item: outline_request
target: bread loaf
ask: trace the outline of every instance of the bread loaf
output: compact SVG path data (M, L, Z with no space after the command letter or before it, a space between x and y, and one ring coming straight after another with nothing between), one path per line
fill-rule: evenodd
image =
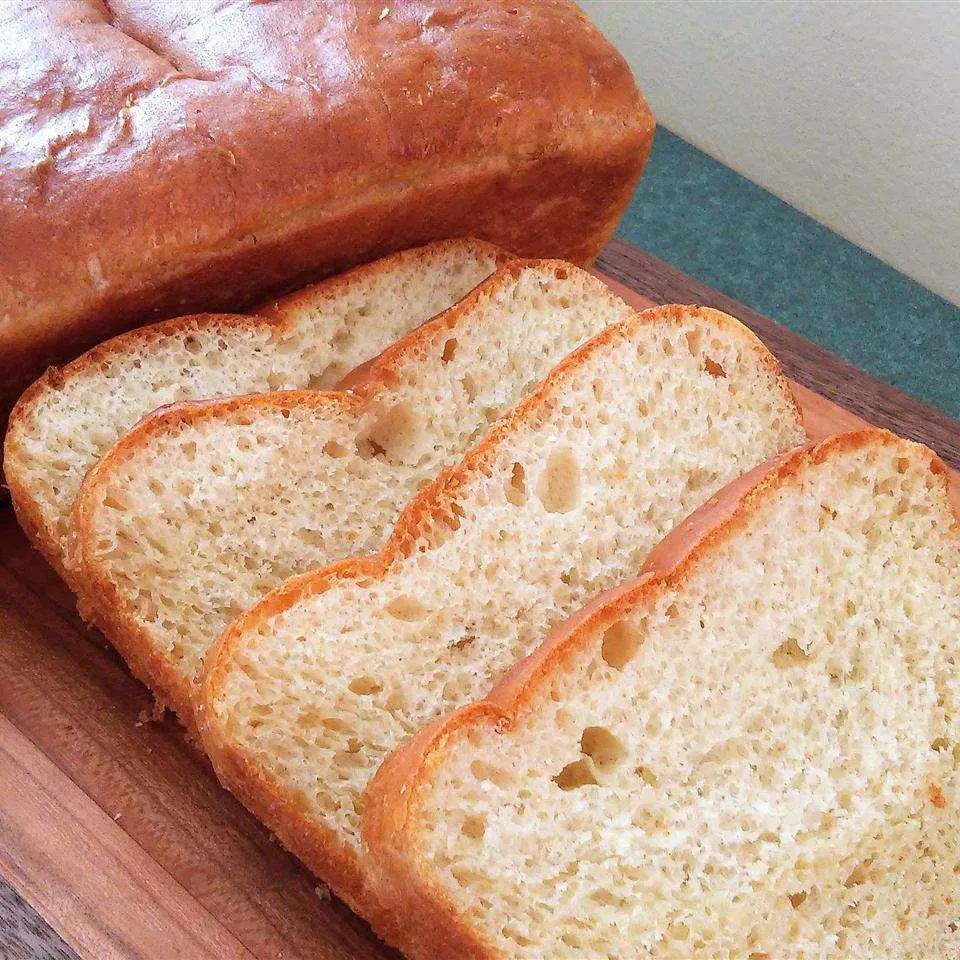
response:
M173 402L271 390L330 389L350 369L372 357L425 320L447 308L508 259L505 253L481 241L453 240L399 253L263 306L257 316L202 314L163 322L111 339L61 369L51 369L19 399L4 444L4 470L18 520L34 544L65 578L71 579L65 564L70 511L85 474L126 430L154 408Z
M655 550L641 579L615 589L587 606L506 677L486 702L465 708L427 728L388 760L365 795L363 832L374 893L381 899L381 930L413 960L460 958L880 958L954 958L960 949L960 852L955 825L960 789L960 682L956 667L960 634L960 536L946 496L946 469L929 450L878 431L863 431L785 456L721 494Z
M605 331L567 358L525 402L498 423L458 466L446 471L407 506L382 551L369 558L349 560L287 583L234 623L205 661L200 722L204 745L221 779L311 867L357 910L365 912L358 840L362 791L379 763L403 738L437 715L485 695L494 680L591 595L638 570L650 548L679 520L731 478L803 439L796 403L773 358L752 334L729 316L704 308L669 306L638 313Z
M455 462L501 411L513 405L564 356L583 341L634 311L596 278L566 263L544 261L508 265L455 305L349 377L352 393L284 392L197 404L177 404L145 419L107 454L86 478L74 510L76 586L86 615L100 626L139 676L192 727L195 673L205 653L230 622L289 577L357 553L366 555L380 548L404 504L445 466ZM400 284L389 299L401 303L408 290Z
M0 141L3 145L0 203L0 428L14 399L44 368L134 325L201 310L235 310L388 253L445 237L476 235L523 255L589 262L609 236L638 179L652 141L653 121L624 61L570 0L287 0L281 3L180 0L39 0L0 4Z

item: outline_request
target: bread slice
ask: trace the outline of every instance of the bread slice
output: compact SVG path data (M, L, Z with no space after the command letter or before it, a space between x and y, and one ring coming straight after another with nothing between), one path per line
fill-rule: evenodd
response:
M507 255L484 241L451 240L409 250L359 268L264 306L255 316L204 314L179 318L134 330L96 347L63 368L52 368L23 394L11 417L4 450L4 471L20 525L51 564L69 580L64 562L69 513L86 472L128 428L151 410L172 402L273 390L332 388L350 369L378 353L419 324L450 306L507 260Z
M174 406L147 417L112 449L86 477L75 508L77 586L85 612L116 645L136 673L192 727L193 679L206 650L236 617L290 577L356 553L368 554L380 548L403 506L444 467L456 461L502 410L513 405L560 359L591 336L634 311L597 278L557 260L505 266L446 313L423 326L350 377L351 393L285 392Z
M566 359L528 399L407 507L381 554L347 561L291 582L238 620L213 649L204 672L202 730L204 744L222 780L355 909L365 912L358 841L362 791L379 763L401 740L438 714L483 696L496 678L592 594L638 569L648 551L675 523L734 476L803 439L797 406L773 358L752 334L731 317L703 308L672 306L644 311L609 329Z
M411 958L788 958L948 958L960 951L960 847L954 822L960 795L960 533L947 498L947 471L928 448L868 429L786 455L723 492L654 550L640 578L603 595L558 629L483 701L425 728L384 764L365 796L363 835L374 894L381 900L380 929Z

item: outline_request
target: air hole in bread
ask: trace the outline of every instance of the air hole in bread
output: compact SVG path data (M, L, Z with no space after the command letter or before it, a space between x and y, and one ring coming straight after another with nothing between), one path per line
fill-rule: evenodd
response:
M625 905L625 901L615 895L610 891L602 888L597 890L592 891L589 896L591 900L607 906L621 906Z
M709 357L706 357L704 361L704 370L711 376L715 378L726 378L727 374L724 368L721 364Z
M407 622L415 622L425 619L429 612L425 606L413 597L402 596L396 598L389 603L386 608L389 615L396 619Z
M372 677L368 676L356 677L350 681L349 686L350 691L358 695L365 696L372 695L382 690L382 684Z
M423 429L420 417L409 402L400 402L382 413L371 426L366 429L361 437L361 447L365 442L375 455L385 455L390 459L408 463L416 463L423 443Z
M561 790L567 791L589 785L597 785L598 783L592 761L585 757L566 765L553 779Z
M473 376L469 374L465 374L460 382L466 396L469 401L475 400L478 394L478 387Z
M500 786L509 786L511 779L509 773L489 763L478 759L472 762L470 768L471 774L478 780L492 782Z
M699 328L695 328L686 332L685 337L691 355L695 357L699 356L702 337L702 332Z
M848 888L861 885L868 879L868 871L872 863L872 859L867 859L855 866L844 882L844 886Z
M183 344L186 351L194 355L198 354L203 350L202 345L197 338L191 335L185 338Z
M345 446L336 440L328 440L323 446L322 451L324 455L335 459L339 459L347 456L349 452Z
M938 752L947 752L950 748L950 741L943 736L932 741L931 746L931 750Z
M826 528L827 522L830 520L835 520L837 517L837 512L827 505L825 504L821 504L820 512L818 515L818 529L822 531Z
M462 506L459 502L454 501L449 504L449 508L447 518L447 522L450 529L454 531L459 530L460 526L460 521L466 518L466 513Z
M566 280L569 276L569 272L566 268L562 267L557 267L555 270L555 277L560 280ZM517 11L513 10L510 12L514 13Z
M578 506L580 499L580 469L575 454L567 447L559 447L552 452L540 477L537 490L537 495L548 513L566 513Z
M527 501L528 497L526 483L525 471L522 464L515 462L512 467L511 475L506 485L505 490L507 500L512 504L516 506L521 506Z
M928 788L928 799L933 806L939 809L945 809L947 806L947 800L941 787L936 784L930 784ZM960 873L960 868L955 868L955 873Z
M673 343L670 339L665 337L661 342L661 349L663 354L668 357L675 355L675 347Z
M450 649L463 650L467 648L477 640L476 633L466 632L456 641L450 644Z
M326 728L335 732L348 734L352 732L352 728L348 722L339 717L327 717L321 720L321 725Z
M351 327L345 326L339 329L332 339L331 344L334 353L341 353L354 341L354 333ZM356 310L356 314L361 317L365 317L369 315L370 308L368 304L363 304Z
M799 909L799 908L807 898L808 894L806 891L799 891L799 892L787 895L793 909Z
M322 531L303 528L300 532L299 535L302 542L308 545L319 548L322 547L327 539L326 535Z
M596 770L602 773L611 770L621 762L626 753L624 745L614 733L606 727L598 726L591 726L584 729L581 739L581 751L592 760Z
M800 646L795 639L789 638L776 648L771 655L771 660L777 669L786 669L806 665L811 658Z
M342 362L334 361L326 366L319 373L311 374L308 379L304 389L316 391L329 389L342 378L347 371L346 367Z
M447 505L448 509L437 515L434 522L424 538L430 549L436 549L449 540L451 535L460 529L461 523L466 515L461 506L455 501Z
M653 770L646 766L641 765L635 768L635 773L643 782L652 787L656 787L659 781L657 776Z
M334 762L337 766L351 769L363 766L364 760L360 754L351 750L339 751L334 754Z
M625 621L618 621L609 627L604 633L601 648L601 656L608 665L618 670L622 670L635 655L642 641L640 631Z
M381 445L368 437L360 436L357 442L357 449L358 455L363 459L368 460L385 456L386 452L385 448Z
M571 711L561 708L556 711L555 720L558 727L571 730L577 726L575 716ZM561 699L559 693L553 698L557 703ZM551 691L552 695L555 692Z
M384 704L385 709L391 713L403 710L407 702L404 692L395 690L389 695Z
M441 358L444 363L449 363L454 357L458 346L458 342L456 338L450 338L445 342Z
M478 816L468 816L465 820L461 828L462 834L473 839L481 839L484 834L486 825L485 818Z

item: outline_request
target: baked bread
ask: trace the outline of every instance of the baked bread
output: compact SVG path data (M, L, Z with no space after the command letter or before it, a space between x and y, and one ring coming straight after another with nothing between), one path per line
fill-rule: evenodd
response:
M362 791L381 760L406 736L440 713L483 696L504 671L590 596L638 569L650 548L679 520L731 478L804 438L796 405L774 359L752 333L724 313L696 307L666 306L635 314L576 351L454 468L447 471L409 503L380 554L341 563L290 582L236 621L214 647L204 666L200 724L205 747L220 777L284 842L359 912L365 913L358 842Z
M831 958L950 958L960 952L960 847L956 831L960 751L960 533L946 496L946 468L924 447L872 430L835 437L783 457L723 492L653 551L641 578L605 594L572 618L504 679L488 699L429 726L385 763L365 795L363 833L374 891L382 901L381 930L413 960L472 957Z
M272 390L331 389L342 376L457 300L509 258L500 250L480 241L453 240L402 252L263 306L258 317L204 314L163 322L122 335L91 350L62 369L51 368L17 403L5 442L4 469L18 519L31 540L63 576L70 577L64 565L70 510L86 472L135 421L159 406L177 401Z
M77 588L85 615L103 629L142 680L192 728L193 679L205 652L235 618L291 576L357 553L366 555L380 548L403 506L446 465L456 462L501 411L512 406L569 351L633 311L602 282L576 267L553 260L508 265L454 306L350 376L351 393L287 392L173 406L146 418L103 457L84 482L75 510Z
M180 0L34 0L0 4L0 144L0 224L0 431L15 397L44 370L133 325L202 310L235 310L400 249L447 237L478 235L523 255L589 262L610 235L638 180L652 140L653 120L622 58L570 0L288 0L282 3Z

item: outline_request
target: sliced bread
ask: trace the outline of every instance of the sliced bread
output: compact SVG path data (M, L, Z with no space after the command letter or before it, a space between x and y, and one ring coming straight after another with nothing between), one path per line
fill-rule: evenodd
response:
M960 534L947 498L946 470L929 450L880 431L862 431L782 457L723 492L670 536L647 560L644 576L597 599L560 628L483 701L427 727L387 761L365 795L363 835L372 887L364 896L380 900L379 928L413 960L457 958L888 958L950 958L960 953L960 847L955 824L960 792Z
M354 554L368 554L380 548L403 506L444 467L456 461L501 411L512 406L568 352L634 310L588 273L555 260L505 266L454 306L350 376L351 393L285 392L171 406L144 419L100 460L86 478L74 509L76 586L86 616L100 626L143 680L191 726L195 674L205 652L232 620L290 577Z
M86 472L125 431L151 410L172 402L273 390L332 388L342 376L429 318L452 305L508 258L501 250L480 241L453 240L399 253L264 306L255 316L205 314L180 318L137 329L94 348L63 368L52 368L25 392L12 413L4 447L4 472L18 520L30 539L60 574L71 580L64 562L70 510Z
M206 659L200 722L204 743L222 780L353 907L364 913L359 845L361 793L382 759L408 735L438 714L483 696L502 673L593 593L638 570L648 551L674 524L733 477L803 439L797 407L774 359L750 332L729 316L703 308L668 306L639 313L609 329L566 359L529 398L408 506L383 550L373 557L351 560L293 581L236 621Z

